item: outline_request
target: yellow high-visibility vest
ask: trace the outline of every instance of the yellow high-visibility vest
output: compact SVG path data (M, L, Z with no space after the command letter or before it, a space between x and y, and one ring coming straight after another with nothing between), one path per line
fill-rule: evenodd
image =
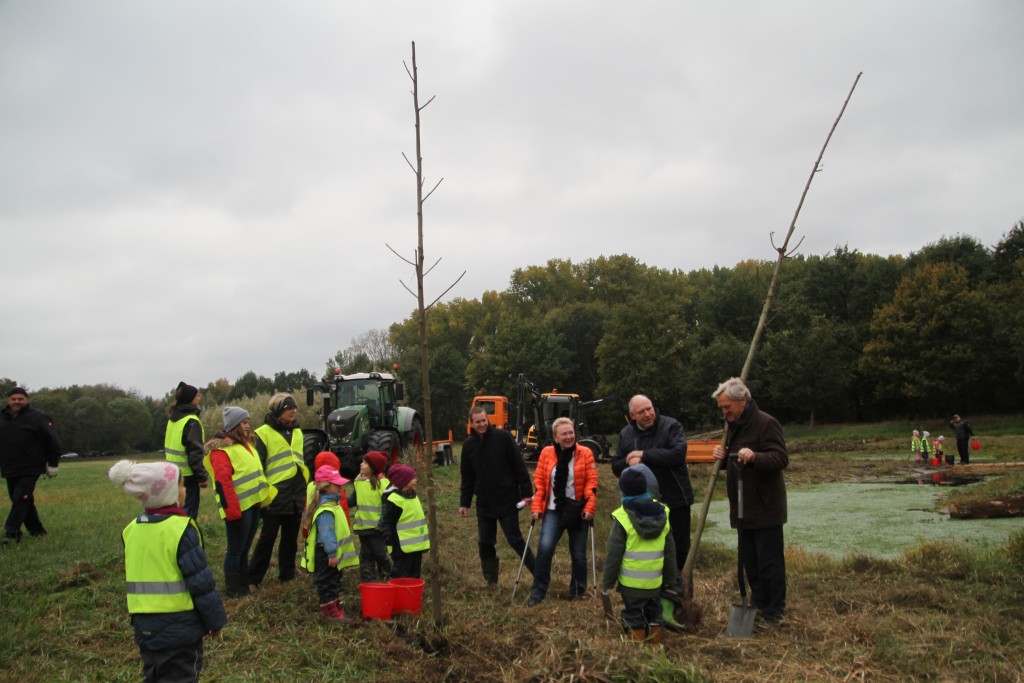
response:
M363 479L357 479L352 482L356 496L356 506L353 512L353 526L355 530L376 529L382 516L382 492L391 484L387 478L381 478L377 489L373 489L371 482Z
M241 444L234 443L221 449L227 454L233 468L232 485L238 498L240 509L243 511L257 504L263 505L268 504L276 497L277 489L266 480L258 455ZM226 519L226 512L219 493L216 493L220 518ZM210 454L204 457L204 464L213 480L214 474Z
M337 569L340 570L347 567L358 566L359 560L354 541L354 536L349 526L342 507L333 501L321 504L314 513L305 545L305 554L300 563L303 568L312 573L315 569L315 551L318 531L316 523L317 517L328 512L334 515L335 533L339 543L335 554L338 559Z
M303 459L303 437L301 429L296 428L292 430L291 443L286 442L282 435L267 423L254 430L265 445L267 450L267 458L264 467L265 476L270 484L276 484L294 477L297 470L301 471L305 482L309 482L309 473Z
M164 452L166 460L178 466L184 476L190 476L194 473L188 463L187 453L183 445L183 433L189 422L194 420L200 424L202 442L204 434L201 422L195 414L188 414L180 419L167 422L165 434Z
M425 551L430 548L428 526L422 506L418 497L406 498L396 490L387 499L402 509L402 513L398 522L396 529L401 550L405 553Z
M641 537L637 532L624 508L621 506L612 513L612 517L622 525L627 535L625 550L618 578L619 585L641 589L653 589L661 586L664 566L666 537L671 529L667 519L669 509L665 508L666 524L657 538L649 539Z
M127 525L121 533L125 548L125 569L127 589L127 602L129 613L170 613L194 610L194 605L177 562L177 552L181 538L189 525L199 531L193 520L186 516L172 515L158 522L145 521L145 514ZM200 533L200 546L203 539Z

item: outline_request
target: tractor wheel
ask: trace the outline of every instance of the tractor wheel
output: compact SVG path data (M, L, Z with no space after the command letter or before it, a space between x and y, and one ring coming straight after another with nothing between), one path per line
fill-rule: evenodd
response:
M398 463L400 459L400 445L398 434L394 432L383 430L372 431L367 437L366 444L366 451L376 450L388 454L388 466Z
M589 438L584 438L579 440L579 445L587 447L592 453L596 462L602 462L607 460L607 455L601 445L597 440Z
M424 431L420 420L414 418L411 431L406 434L406 440L403 446L404 460L412 466L416 466L420 461L424 453Z

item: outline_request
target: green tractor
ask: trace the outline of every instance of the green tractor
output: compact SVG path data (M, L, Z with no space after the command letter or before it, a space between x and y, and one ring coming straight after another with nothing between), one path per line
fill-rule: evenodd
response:
M404 385L387 373L370 372L345 375L336 374L332 381L307 390L307 405L314 405L316 391L319 390L323 405L319 412L321 428L304 430L305 440L304 449L307 463L311 468L317 452L328 450L338 455L341 465L341 474L351 479L357 475L364 453L371 451L381 451L389 455L389 466L400 460L403 449L419 450L423 447L423 421L421 415L413 408L397 405L404 396Z

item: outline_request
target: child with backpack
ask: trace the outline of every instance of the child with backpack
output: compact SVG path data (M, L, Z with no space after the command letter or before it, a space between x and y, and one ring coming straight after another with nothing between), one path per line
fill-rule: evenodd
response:
M343 509L339 503L342 493L342 486L348 482L337 470L323 465L315 473L316 492L304 515L304 526L310 530L305 545L305 554L301 562L303 568L314 574L314 585L318 594L321 612L326 620L343 624L351 623L351 619L345 614L339 595L342 585L341 569L358 565L358 559L353 536Z
M608 591L617 584L623 603L620 620L631 640L648 642L655 645L660 644L663 615L661 601L662 585L678 589L678 574L675 564L675 546L670 527L667 507L653 499L648 491L647 482L642 472L630 468L623 471L618 480L623 502L612 514L612 523L606 547L606 554L602 582L602 600L606 617L613 618Z
M184 479L177 465L166 461L143 463L121 460L109 469L108 478L144 504L144 512L127 525L122 532L125 555L125 572L127 587L127 604L143 664L144 682L198 681L203 664L203 638L208 635L216 637L228 621L212 572L208 567L201 534L194 521L182 508L186 495Z
M414 470L406 465L395 463L388 472L390 486L384 490L382 497L383 503L382 517L380 527L385 543L392 547L392 561L391 578L421 578L422 556L430 547L427 521L421 504L416 495L417 478Z

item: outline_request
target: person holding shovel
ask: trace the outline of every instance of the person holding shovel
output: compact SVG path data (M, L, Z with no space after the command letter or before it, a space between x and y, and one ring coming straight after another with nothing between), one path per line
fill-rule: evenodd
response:
M776 627L780 622L785 611L786 589L783 527L787 520L787 500L783 471L788 465L788 454L780 424L776 419L758 408L744 382L738 378L731 378L722 383L712 394L728 425L729 450L737 455L734 463L730 457L727 474L727 488L730 504L730 526L738 529L737 504L737 468L743 468L742 476L744 508L741 547L743 568L752 589L752 602L767 627ZM716 459L724 459L729 455L720 444L714 448L713 454Z

